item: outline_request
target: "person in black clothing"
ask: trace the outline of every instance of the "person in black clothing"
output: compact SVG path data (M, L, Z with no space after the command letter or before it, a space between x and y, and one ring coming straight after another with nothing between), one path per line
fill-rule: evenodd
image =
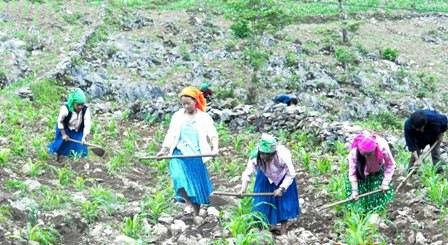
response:
M436 145L431 152L432 160L433 164L437 164L441 161L440 152L440 146L444 133L447 129L447 119L446 115L443 115L434 110L417 110L406 121L404 127L404 133L407 147L410 152L412 152L411 159L408 166L408 171L419 164L419 157L423 149L428 145L432 146L434 143ZM442 173L442 162L437 171L438 173Z
M213 92L210 88L210 84L206 83L208 82L203 82L200 87L200 91L202 92L205 99L207 100L211 99L212 95L213 97Z
M297 98L292 97L287 95L281 94L279 95L278 95L274 98L274 102L278 103L282 103L288 105L289 107L292 103L293 104L295 105L299 103L298 102Z

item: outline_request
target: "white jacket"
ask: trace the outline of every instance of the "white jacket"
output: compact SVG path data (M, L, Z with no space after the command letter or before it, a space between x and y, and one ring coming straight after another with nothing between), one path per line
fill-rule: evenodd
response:
M201 154L210 154L211 150L210 144L207 142L212 140L215 136L218 141L218 136L213 120L207 113L197 110L197 114L196 116L198 121L197 128L199 135L199 145ZM163 147L170 148L169 153L171 156L177 144L180 136L180 132L182 124L186 121L184 109L181 109L172 115L170 126L166 136L163 143ZM209 157L203 157L203 162L205 162L211 158Z

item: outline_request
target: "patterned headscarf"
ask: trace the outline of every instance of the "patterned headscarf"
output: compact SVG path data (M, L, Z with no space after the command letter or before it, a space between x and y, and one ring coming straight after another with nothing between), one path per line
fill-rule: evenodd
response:
M259 142L257 146L254 150L251 151L250 155L250 159L256 158L258 154L258 152L268 153L272 153L276 152L278 143L277 139L273 136L268 134L263 133Z
M382 159L382 153L378 146L377 142L376 141L376 135L368 133L369 132L362 132L355 137L351 146L351 149L356 148L362 153L367 152L376 151L377 159L381 161Z
M188 88L184 88L179 95L180 96L189 96L195 99L196 100L196 104L195 107L200 110L204 112L205 112L206 108L206 100L204 97L202 92L198 89L194 87L186 87Z
M81 89L77 88L69 95L67 102L68 109L71 113L72 112L74 111L74 107L73 103L82 104L84 104L86 101L86 97L84 93Z

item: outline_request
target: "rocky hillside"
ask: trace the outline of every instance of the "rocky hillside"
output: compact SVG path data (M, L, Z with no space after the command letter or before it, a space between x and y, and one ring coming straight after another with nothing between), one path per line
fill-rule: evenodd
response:
M232 17L231 1L81 1L0 1L0 106L0 242L7 244L35 243L50 244L251 244L253 234L265 243L289 244L448 244L448 180L446 175L436 175L429 162L399 191L379 220L349 212L343 205L325 212L317 211L320 206L343 199L347 166L346 160L348 144L355 134L365 129L384 135L394 149L397 165L394 177L394 186L404 179L404 169L410 157L404 146L402 126L406 117L415 109L430 108L446 113L447 104L448 24L448 4L430 1L414 6L401 6L379 0L379 7L363 8L355 0L344 6L348 19L341 22L337 6L308 1L279 1L290 22L273 32L262 32L255 48L252 40L235 36L231 26L239 21ZM153 155L159 150L172 113L179 109L177 94L184 86L199 86L204 80L208 82L215 94L208 104L208 112L214 119L220 135L220 155L208 164L214 189L233 192L239 190L241 173L248 154L261 132L274 133L292 152L297 174L302 215L290 223L287 238L246 224L251 199L224 199L225 205L212 204L202 208L200 218L184 214L182 205L173 201L173 192L166 161L139 161L139 157ZM54 127L59 106L65 103L66 96L72 87L79 87L87 92L94 119L92 143L103 146L108 153L102 159L91 153L87 159L67 159L60 163L47 153L47 145L54 137ZM275 105L271 99L278 94L288 94L298 98L298 106ZM445 142L442 148L442 157L448 161ZM349 40L343 40L344 32Z

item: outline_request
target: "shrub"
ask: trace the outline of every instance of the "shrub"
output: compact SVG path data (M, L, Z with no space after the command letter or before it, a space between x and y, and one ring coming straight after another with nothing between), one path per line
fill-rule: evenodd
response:
M392 61L395 61L397 57L398 57L400 52L399 51L398 49L386 48L383 52L382 54L382 58Z

